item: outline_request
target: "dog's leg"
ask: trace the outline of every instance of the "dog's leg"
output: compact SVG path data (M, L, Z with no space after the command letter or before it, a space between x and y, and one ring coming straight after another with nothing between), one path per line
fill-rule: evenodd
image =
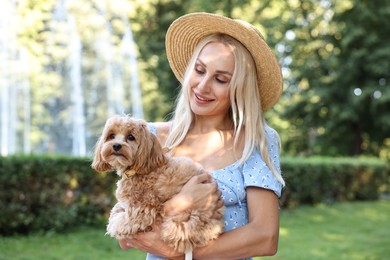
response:
M123 220L125 217L125 206L121 203L119 202L115 204L116 205L112 208L108 222L107 228L107 232L106 234L110 235L112 237L118 237L118 233L120 229L120 223L124 221Z

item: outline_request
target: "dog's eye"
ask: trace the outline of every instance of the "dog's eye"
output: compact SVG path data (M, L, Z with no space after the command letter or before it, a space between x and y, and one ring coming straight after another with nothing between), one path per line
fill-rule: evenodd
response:
M108 140L112 140L115 139L115 134L111 134L108 136Z
M127 140L130 141L134 141L135 139L135 137L134 136L130 134L129 136L128 134Z

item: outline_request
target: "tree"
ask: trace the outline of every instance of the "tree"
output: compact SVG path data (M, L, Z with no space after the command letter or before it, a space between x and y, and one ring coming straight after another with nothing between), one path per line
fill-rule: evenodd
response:
M336 54L339 66L335 69L336 75L332 87L332 96L336 97L341 101L335 103L332 108L332 100L329 100L329 118L336 118L330 130L335 132L340 124L346 125L344 130L337 136L333 138L335 143L343 141L349 144L346 153L354 155L365 153L378 155L384 144L385 139L390 137L390 121L388 117L390 110L390 21L390 1L380 1L376 0L366 1L359 1L355 0L352 8L334 16L334 22L340 25L341 30L333 35L331 43L341 51Z
M389 6L380 1L313 1L304 0L297 2L288 1L289 6L288 10L295 10L294 14L290 14L290 21L286 28L286 36L281 46L283 50L283 60L288 63L286 67L291 71L288 81L289 86L284 97L283 118L291 123L297 139L288 141L288 148L311 154L344 155L350 155L369 154L378 155L386 138L389 138L390 121L386 119L386 112L389 112L390 104L388 84L390 73L390 48L388 44L390 35ZM292 6L296 2L299 6Z

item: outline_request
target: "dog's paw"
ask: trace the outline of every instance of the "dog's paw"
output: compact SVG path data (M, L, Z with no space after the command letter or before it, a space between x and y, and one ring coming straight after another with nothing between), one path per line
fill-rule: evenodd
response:
M201 247L206 246L209 241L217 238L223 231L224 226L222 221L211 219L206 215L198 212L194 212L189 218L187 215L182 215L172 216L165 218L162 225L162 229L161 233L162 239L172 246L179 252L186 252L191 249L197 247Z
M126 212L123 212L119 213L111 214L107 227L107 234L118 239L122 239L130 237L137 233L141 231L147 231L151 229L151 226L147 226L143 225L145 224L139 223L133 219L129 218L128 213Z
M111 212L107 227L107 232L106 234L110 235L112 237L118 238L118 233L121 228L121 223L123 223L124 213L124 212L119 213L117 212Z

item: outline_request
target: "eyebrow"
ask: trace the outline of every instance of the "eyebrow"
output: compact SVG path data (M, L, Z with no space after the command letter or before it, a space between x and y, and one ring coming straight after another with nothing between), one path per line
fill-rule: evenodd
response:
M220 74L226 74L232 76L232 73L228 71L220 70L215 71ZM203 63L198 57L196 61L200 63L205 67L206 67L208 66L204 63Z

